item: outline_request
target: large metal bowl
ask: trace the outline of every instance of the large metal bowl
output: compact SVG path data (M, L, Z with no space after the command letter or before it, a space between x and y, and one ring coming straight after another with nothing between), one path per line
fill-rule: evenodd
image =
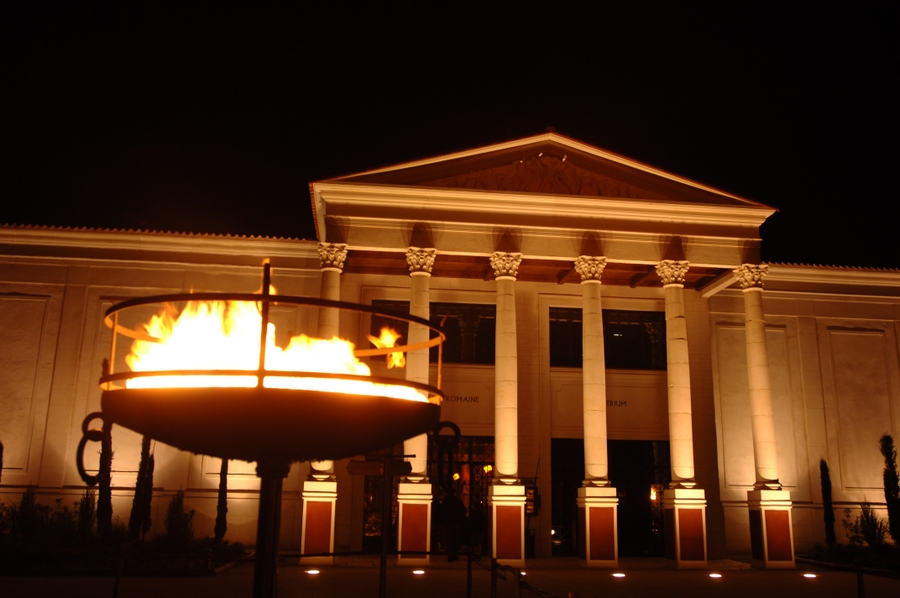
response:
M439 423L440 405L401 399L304 390L256 388L186 388L122 389L103 392L101 401L104 419L183 450L228 459L287 462L313 460L339 459L367 453L431 430Z

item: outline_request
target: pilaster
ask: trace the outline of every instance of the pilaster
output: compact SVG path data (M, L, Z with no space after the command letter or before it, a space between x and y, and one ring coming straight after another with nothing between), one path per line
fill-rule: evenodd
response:
M402 552L427 552L431 544L431 532L433 489L427 478L427 458L428 442L426 433L404 441L404 454L416 456L407 458L411 465L411 473L404 482L399 485L398 504L398 563L414 566L429 564L429 555L405 556ZM432 248L409 247L407 251L406 258L410 274L410 314L428 320L430 316L430 293L429 284L436 251ZM429 349L421 349L407 353L406 380L427 384L429 380ZM410 323L407 341L411 344L428 341L429 329L421 325Z
M328 552L333 552L337 490L333 460L311 462L309 478L303 482L302 500L301 547L301 563L333 564L333 556L321 556L311 557L303 555ZM318 248L322 273L320 298L335 301L340 301L340 277L347 252L347 244L319 243ZM320 308L319 312L317 337L326 339L340 336L340 311L336 309Z
M688 339L683 294L684 279L689 267L688 261L662 260L655 268L664 286L666 317L668 404L671 467L672 481L663 494L663 502L667 557L675 560L679 568L702 568L707 566L706 509L705 491L696 487L693 447L693 429Z
M756 480L755 489L748 492L748 500L751 546L754 565L763 568L795 568L791 497L788 491L782 489L778 476L773 401L762 298L763 282L768 273L768 265L743 264L733 271L743 290L745 310L745 329L749 394Z

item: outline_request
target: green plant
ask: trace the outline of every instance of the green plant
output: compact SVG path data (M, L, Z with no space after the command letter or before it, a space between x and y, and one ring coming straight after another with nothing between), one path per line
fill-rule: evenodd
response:
M823 502L825 533L826 544L833 547L836 543L836 537L834 529L834 525L835 519L832 500L832 487L828 465L824 459L820 459L820 473Z
M194 509L186 513L184 507L184 493L180 489L172 498L168 506L165 521L165 525L169 541L176 545L182 546L188 544L193 537L193 525L192 521L195 513Z
M897 455L891 434L884 434L880 440L880 448L885 461L885 468L883 474L884 489L888 518L888 529L896 545L900 545L900 481L898 475L896 459Z
M887 533L887 524L877 516L868 503L861 503L861 514L851 521L851 509L844 509L845 516L841 521L851 546L860 547L865 544L873 548L878 548L884 545L885 534Z
M77 525L79 537L84 541L90 539L93 533L93 528L96 521L96 492L90 488L86 488L80 500L76 501L75 505L77 512Z

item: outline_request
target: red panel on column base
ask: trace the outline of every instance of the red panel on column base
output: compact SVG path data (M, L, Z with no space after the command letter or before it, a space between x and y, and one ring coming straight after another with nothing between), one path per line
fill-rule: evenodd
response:
M703 522L703 513L701 509L687 509L683 508L678 510L679 522L681 557L681 561L705 561L705 552Z
M402 551L414 551L423 552L427 551L427 505L423 504L403 504L401 513L402 529L402 533L400 545Z
M522 558L521 530L521 507L517 506L497 506L496 510L496 559L513 559L517 560Z
M591 560L615 560L615 540L614 509L610 507L590 507L590 522L591 526L590 533Z
M331 551L331 528L332 516L331 512L332 504L328 502L321 502L309 501L306 506L304 554L327 553Z
M765 510L766 534L768 557L769 561L793 561L791 542L790 518L788 511L776 510Z

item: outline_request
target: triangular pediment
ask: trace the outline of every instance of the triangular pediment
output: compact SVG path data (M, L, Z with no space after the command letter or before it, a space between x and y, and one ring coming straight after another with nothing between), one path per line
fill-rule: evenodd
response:
M555 133L547 133L536 136L333 179L329 182L342 182L432 188L457 189L642 200L761 207L765 206L583 143Z

